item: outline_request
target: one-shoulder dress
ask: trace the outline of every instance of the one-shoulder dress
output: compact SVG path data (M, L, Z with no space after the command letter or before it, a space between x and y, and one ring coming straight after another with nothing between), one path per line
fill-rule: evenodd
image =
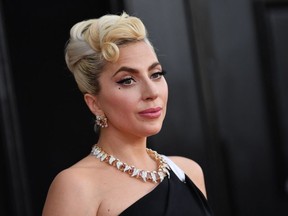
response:
M172 161L167 157L163 156L171 169L170 174L170 178L165 178L156 188L146 195L138 200L133 204L123 211L120 216L164 216L213 216L212 212L207 200L203 194L182 170Z

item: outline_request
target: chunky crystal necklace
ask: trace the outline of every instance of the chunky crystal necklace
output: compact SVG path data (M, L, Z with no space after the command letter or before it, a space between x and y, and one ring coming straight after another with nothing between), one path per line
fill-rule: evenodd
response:
M169 179L170 178L170 174L169 172L170 168L162 156L157 153L157 152L147 148L146 150L148 154L151 158L155 159L158 165L158 167L157 171L147 171L140 169L138 169L123 162L111 155L110 155L103 150L98 146L94 145L91 151L91 154L95 156L103 162L105 162L123 172L126 173L132 177L136 178L141 179L145 182L149 182L158 183L162 182L167 175Z

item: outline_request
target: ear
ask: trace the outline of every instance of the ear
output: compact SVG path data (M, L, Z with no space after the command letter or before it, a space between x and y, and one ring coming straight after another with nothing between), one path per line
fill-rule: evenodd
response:
M84 95L84 99L87 105L91 112L95 115L99 115L103 114L103 112L100 107L99 104L99 103L98 99L96 95L92 95L92 94L87 93Z

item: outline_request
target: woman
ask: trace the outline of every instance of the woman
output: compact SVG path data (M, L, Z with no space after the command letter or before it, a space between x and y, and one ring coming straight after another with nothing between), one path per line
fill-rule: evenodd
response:
M166 157L146 148L147 137L157 134L160 130L165 116L168 96L168 90L162 67L158 60L153 48L147 37L146 29L141 20L123 13L122 15L106 15L102 17L81 22L74 25L70 32L70 39L66 47L66 62L84 96L85 101L91 111L96 117L95 123L100 131L98 142L93 146L91 154L69 168L59 173L51 184L43 211L43 216L62 215L85 215L89 216L128 215L211 215L207 202L204 180L202 171L198 164L189 159L181 157Z

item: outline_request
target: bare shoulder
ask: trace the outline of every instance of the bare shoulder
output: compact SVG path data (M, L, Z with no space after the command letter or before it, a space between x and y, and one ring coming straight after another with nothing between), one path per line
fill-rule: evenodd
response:
M203 171L200 165L196 162L188 158L183 157L179 156L170 156L169 158L185 172L185 173L193 182L199 189L204 195L206 197L207 197L206 192L204 176Z
M94 189L95 184L85 168L73 167L64 170L57 174L50 186L45 203L43 210L43 216L62 215L96 215L98 207L100 204L100 200L97 200L97 194L95 197L95 192L98 192Z

